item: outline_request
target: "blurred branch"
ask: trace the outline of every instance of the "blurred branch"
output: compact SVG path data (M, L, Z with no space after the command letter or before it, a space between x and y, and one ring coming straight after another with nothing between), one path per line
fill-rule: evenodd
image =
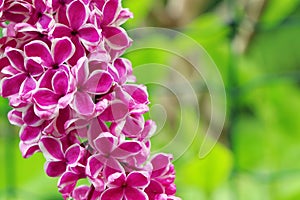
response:
M244 7L244 16L241 22L240 23L238 30L238 34L236 36L233 41L234 50L239 53L244 53L247 49L252 38L255 33L255 29L259 21L259 20L263 13L265 7L267 3L267 0L249 0L245 2Z

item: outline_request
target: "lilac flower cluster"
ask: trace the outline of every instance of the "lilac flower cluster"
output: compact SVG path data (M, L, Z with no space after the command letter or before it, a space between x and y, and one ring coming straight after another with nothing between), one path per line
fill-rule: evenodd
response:
M0 40L1 96L8 98L13 110L9 112L8 117L11 123L20 127L20 147L23 157L27 158L37 152L42 152L46 159L45 168L46 174L51 177L59 177L58 188L64 199L87 200L96 199L107 200L147 200L163 200L180 199L174 196L177 189L174 184L175 173L171 155L161 153L150 157L150 138L157 128L153 121L144 119L143 114L148 112L148 94L145 86L136 84L130 61L120 57L132 42L124 30L120 26L133 15L121 6L121 0L0 0L0 21L4 36ZM81 179L87 180L85 184L79 184Z

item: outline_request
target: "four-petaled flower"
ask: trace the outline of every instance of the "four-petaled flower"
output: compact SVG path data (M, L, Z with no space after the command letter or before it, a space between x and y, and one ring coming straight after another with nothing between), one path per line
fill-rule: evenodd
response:
M134 200L147 200L149 199L147 195L143 190L148 184L149 182L149 176L148 172L138 171L140 172L130 172L127 176L123 173L118 173L118 172L113 174L108 177L108 188L101 196L101 200L121 200L125 199L130 200L136 199Z

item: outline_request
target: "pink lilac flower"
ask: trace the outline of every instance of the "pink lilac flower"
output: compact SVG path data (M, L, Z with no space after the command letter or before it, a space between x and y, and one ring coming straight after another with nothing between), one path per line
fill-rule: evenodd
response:
M108 181L108 189L103 192L101 196L101 200L112 200L110 199L119 200L126 199L147 200L149 199L147 195L143 190L143 188L147 186L149 182L149 176L148 172L138 171L140 172L132 172L127 175L127 176L123 173L115 173L109 176Z
M100 95L104 94L108 92L112 86L113 82L112 76L106 71L100 69L92 71L89 67L88 60L86 57L82 57L82 58L78 60L77 65L72 68L72 71L74 75L76 80L77 90L74 96L73 103L71 104L74 110L81 115L90 116L96 111L96 106L92 97L96 95Z
M9 105L14 108L8 113L8 118L11 124L21 127L19 133L20 141L19 146L23 157L27 158L38 152L42 153L46 160L44 167L46 174L51 177L58 177L58 189L64 199L85 200L121 200L125 199L150 200L180 200L175 196L176 188L174 183L175 173L171 155L161 153L150 157L151 147L150 137L155 133L156 127L155 122L149 119L145 120L144 116L149 110L149 102L147 88L143 85L135 84L136 79L132 72L132 66L130 60L120 57L132 42L125 31L121 26L127 19L132 18L132 13L127 9L122 8L121 0L9 0L0 2L0 25L3 29L3 36L0 40L0 95L9 99ZM87 180L84 184L80 184L82 179Z
M30 95L29 93L33 91L36 88L37 82L35 78L41 76L44 70L40 63L32 59L25 59L22 51L12 48L7 47L5 52L5 56L7 57L10 62L10 65L4 68L1 72L7 75L2 81L2 97L8 97L12 95L18 94L24 99Z
M85 51L82 44L89 50L91 50L99 45L100 40L100 36L99 32L93 24L87 23L89 14L88 9L86 5L80 1L74 1L67 5L66 12L67 21L61 23L57 23L54 28L52 33L51 33L54 38L59 38L64 36L68 36L72 40L75 45L75 54L71 59L71 63L75 65L78 59L85 55Z

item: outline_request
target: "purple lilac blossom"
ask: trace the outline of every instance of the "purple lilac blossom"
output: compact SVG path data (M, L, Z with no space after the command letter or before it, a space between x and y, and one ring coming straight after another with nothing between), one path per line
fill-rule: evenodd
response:
M3 36L0 40L0 95L9 99L9 103L12 108L7 117L11 123L20 127L20 149L23 157L27 158L40 151L46 159L45 172L49 177L59 177L58 184L58 189L64 199L85 200L124 200L175 200L181 199L175 196L176 188L174 183L175 171L172 162L172 155L160 153L150 157L150 138L154 133L157 125L151 120L145 120L143 114L147 112L149 103L147 89L144 85L136 85L130 61L120 57L131 44L131 40L121 25L134 15L128 10L122 7L120 0L0 0L0 26L3 30ZM88 179L89 185L83 185L77 183L81 179Z

